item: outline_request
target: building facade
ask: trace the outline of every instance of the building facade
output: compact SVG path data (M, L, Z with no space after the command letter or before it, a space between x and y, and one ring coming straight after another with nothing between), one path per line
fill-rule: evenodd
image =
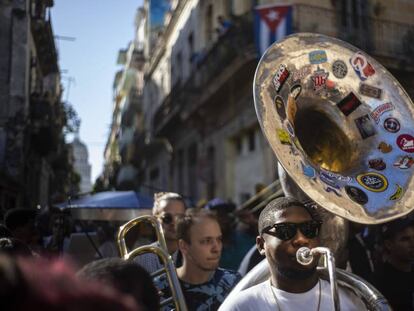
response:
M57 53L55 45L50 15L50 9L53 5L53 0L23 0L19 1L0 1L0 146L0 207L2 211L15 207L26 207L45 206L49 204L53 195L59 191L56 180L63 186L63 171L69 169L63 163L68 163L67 152L63 135L63 128L65 124L65 109L60 99L61 95L60 75L57 60Z
M91 192L92 188L91 179L91 166L88 160L89 156L88 155L88 150L85 144L80 141L79 137L75 137L72 143L70 144L72 152L73 160L73 167L75 172L80 175L80 180L79 189L80 193L86 193Z
M136 135L147 139L134 140L136 179L140 191L170 190L179 192L196 202L201 198L210 199L217 196L241 204L255 193L256 186L269 184L277 178L276 160L260 130L253 105L252 90L253 77L259 58L254 45L254 5L291 4L293 11L292 27L294 32L316 32L343 39L361 48L387 67L402 84L409 94L413 95L413 63L410 56L413 49L412 41L414 21L410 16L414 9L414 3L407 1L320 0L302 1L250 1L182 0L172 2L164 18L164 24L155 43L147 30L143 35L144 50L148 51L145 60L142 96L143 121ZM145 1L143 11L149 14L150 1Z

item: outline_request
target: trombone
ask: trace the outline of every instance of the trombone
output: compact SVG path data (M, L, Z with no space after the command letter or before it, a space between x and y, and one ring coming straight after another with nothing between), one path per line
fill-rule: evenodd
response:
M151 274L153 278L163 274L167 275L168 282L171 289L172 296L160 302L162 307L174 302L177 311L187 311L187 309L185 301L176 271L173 259L168 252L162 227L155 216L146 215L135 218L120 227L117 236L117 242L121 257L126 260L130 260L144 253L152 253L158 256L162 261L164 267ZM133 227L140 223L149 223L154 227L156 234L159 246L147 245L142 246L129 251L126 246L125 237L128 231Z

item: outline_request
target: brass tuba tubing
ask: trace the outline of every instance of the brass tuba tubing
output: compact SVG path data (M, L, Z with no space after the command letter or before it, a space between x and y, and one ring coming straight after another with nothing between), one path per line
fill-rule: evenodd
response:
M151 274L152 278L165 273L167 276L168 282L171 289L172 297L169 298L161 302L161 306L164 306L168 304L173 300L177 311L187 311L185 300L178 278L173 260L167 249L162 226L154 216L147 215L135 218L120 227L117 236L117 242L121 257L126 260L130 260L144 253L152 253L158 256L162 261L164 266L165 267ZM129 252L126 245L125 238L126 235L131 228L143 222L150 223L154 227L159 245L160 246L146 245L136 248Z
M314 254L319 254L323 255L325 267L327 268L328 272L331 290L331 294L333 299L334 309L336 311L340 311L340 303L338 291L338 287L336 279L336 273L335 258L332 252L328 248L324 247L317 247L310 249L307 247L302 247L296 252L296 257L298 262L303 265L308 265L312 263L314 259Z

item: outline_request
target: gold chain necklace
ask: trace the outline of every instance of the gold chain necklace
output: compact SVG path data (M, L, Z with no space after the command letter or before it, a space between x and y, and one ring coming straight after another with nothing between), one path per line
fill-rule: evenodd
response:
M273 296L279 311L283 311L282 310L280 306L275 292L271 284L271 280L269 280L270 288L272 292ZM319 286L319 295L317 309L315 310L319 311L320 310L321 296L321 283L319 278L318 282Z

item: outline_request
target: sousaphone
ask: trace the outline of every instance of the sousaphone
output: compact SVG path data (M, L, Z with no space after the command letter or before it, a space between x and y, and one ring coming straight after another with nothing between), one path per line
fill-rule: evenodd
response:
M375 224L386 222L409 213L414 207L413 189L414 149L413 104L409 97L396 79L380 64L364 52L349 44L337 39L318 34L300 33L288 37L272 45L262 57L257 68L254 81L254 99L256 111L262 130L282 166L299 187L315 202L332 213L358 223Z

